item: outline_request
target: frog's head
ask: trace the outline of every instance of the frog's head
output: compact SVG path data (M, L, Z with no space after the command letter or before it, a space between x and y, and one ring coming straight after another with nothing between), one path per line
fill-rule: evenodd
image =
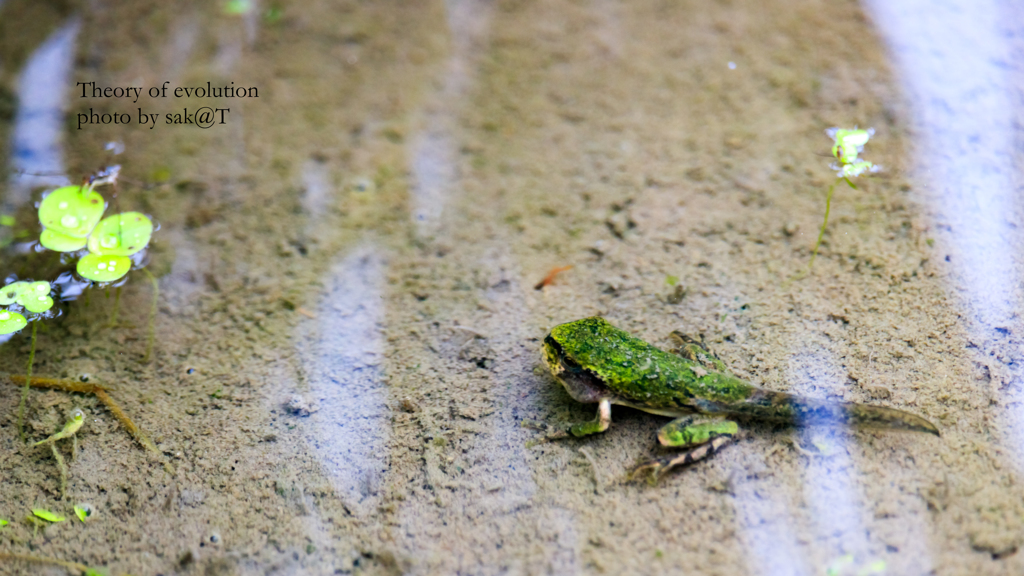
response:
M543 355L545 363L553 375L557 378L563 373L565 369L562 363L565 358L565 354L559 343L549 334L545 339L543 345Z
M598 376L577 361L570 352L575 348L571 345L576 334L575 325L583 320L555 327L545 339L543 345L543 359L553 375L566 389L575 400L585 403L594 403L607 396L605 386Z

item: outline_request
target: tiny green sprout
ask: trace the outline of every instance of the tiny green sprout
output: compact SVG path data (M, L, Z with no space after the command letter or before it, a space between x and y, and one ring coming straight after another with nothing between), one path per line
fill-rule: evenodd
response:
M874 134L874 129L870 128L866 130L856 129L844 129L835 127L826 130L826 134L833 139L832 153L839 163L833 163L830 167L837 171L837 180L830 185L827 192L825 213L822 225L812 253L811 259L807 269L802 275L809 273L819 250L828 221L832 197L836 186L841 181L845 181L851 188L856 189L851 179L866 173L878 172L881 168L871 162L858 159L865 145Z
M103 256L95 254L88 254L79 260L76 267L78 274L87 279L100 283L111 282L120 279L130 271L132 264L131 260L126 256Z
M88 240L89 251L93 254L104 256L130 256L144 249L150 241L154 227L151 220L140 212L127 212L105 218L98 224Z
M106 576L106 573L94 568L88 568L85 572L85 576Z
M870 128L866 130L856 129L829 128L825 133L835 141L832 150L833 156L842 163L845 164L856 162L858 156L870 138L874 133L874 129Z
M8 520L0 519L0 527L3 527L9 524Z
M103 197L90 186L66 186L55 190L45 197L41 202L38 213L41 224L45 227L65 236L83 239L87 237L99 221L105 209L105 203Z
M680 279L676 276L672 275L667 275L665 280L667 285L671 286L675 286L678 284L679 280Z
M55 442L72 436L81 428L85 420L85 413L80 409L77 408L72 411L70 421L65 425L63 429L47 438L34 444L36 446Z
M33 515L43 520L54 523L64 521L65 519L64 517L49 511L45 509L39 508L33 508L32 511Z
M16 221L15 217L11 215L4 214L0 214L0 226L12 227L15 225Z
M266 11L264 15L264 20L268 23L273 24L280 20L283 14L283 10L278 7L272 7Z
M857 576L868 576L876 574L882 574L885 572L887 565L885 560L876 560L857 572Z
M848 554L838 558L827 568L826 573L827 576L838 576L842 571L844 567L853 563L854 559L852 555Z
M880 171L882 168L868 161L861 161L850 163L844 163L841 167L833 164L832 168L837 170L837 177L847 179L857 177L868 172L872 173Z
M7 335L19 331L27 325L27 319L22 315L18 313L5 310L0 310L0 335Z
M249 12L253 7L253 3L249 0L228 0L223 7L224 14L229 15L243 15Z
M87 519L91 517L94 511L92 505L87 503L83 503L74 506L74 510L76 515L80 520L81 522L85 523Z

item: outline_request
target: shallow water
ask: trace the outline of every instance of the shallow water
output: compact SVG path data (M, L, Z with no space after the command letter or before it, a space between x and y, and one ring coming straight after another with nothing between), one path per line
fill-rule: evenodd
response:
M0 387L0 519L0 551L105 567L109 574L532 574L546 573L847 574L1020 574L1024 529L1020 322L1019 66L1022 14L1011 3L598 1L240 4L241 15L213 3L150 8L115 1L80 9L9 0L0 4L0 150L10 171L1 203L17 224L1 229L3 275L47 279L70 267L54 255L32 252L41 177L77 180L114 160L124 168L113 210L141 210L159 222L146 267L160 282L153 359L144 363L152 289L143 272L133 272L121 292L117 325L109 327L116 291L93 288L40 325L35 374L109 384L112 394L161 452L149 455L93 395L32 389L25 428L35 441L55 432L75 406L87 413L64 500L53 455L17 439L18 386ZM661 347L672 330L702 335L733 371L766 387L815 397L896 406L934 421L942 437L878 430L784 429L754 424L737 444L652 486L625 481L632 467L654 454L661 417L615 407L612 428L599 436L524 447L538 433L521 427L522 420L568 423L593 418L593 407L575 404L540 364L540 341L555 324L595 314ZM833 174L826 128L874 127L863 155L885 169L836 189L824 240L810 276L796 279L811 259ZM257 86L258 99L82 98L76 81L108 86L206 86ZM224 125L77 125L78 112L175 113L204 106L231 108ZM84 501L96 514L35 530L22 520L33 506L63 512ZM22 374L29 357L29 330L0 346L0 373ZM3 574L61 574L61 567L4 559ZM548 287L533 288L552 268L570 265ZM111 140L126 144L115 160L103 148ZM680 301L669 277L686 289Z

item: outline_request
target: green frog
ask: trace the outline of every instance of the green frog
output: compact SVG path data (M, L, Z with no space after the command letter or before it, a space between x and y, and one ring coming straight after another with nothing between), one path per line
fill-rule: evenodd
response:
M737 421L753 420L790 425L839 425L884 427L940 434L936 426L923 418L901 410L872 405L823 401L759 388L736 376L703 343L678 332L672 333L681 346L675 353L666 352L617 328L602 318L591 317L555 326L544 341L544 359L554 376L577 402L598 404L597 418L556 430L541 425L548 433L541 441L569 437L581 437L606 431L611 424L611 404L626 406L675 419L659 429L658 440L664 446L685 449L677 454L651 459L634 470L633 478L647 473L652 485L672 468L693 463L711 455L734 440L740 431Z

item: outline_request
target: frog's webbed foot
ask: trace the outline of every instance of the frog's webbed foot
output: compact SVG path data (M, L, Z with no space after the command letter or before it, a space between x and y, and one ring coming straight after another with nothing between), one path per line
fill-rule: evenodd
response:
M699 340L677 330L671 333L670 336L676 344L677 348L673 352L682 357L702 365L706 370L729 374L731 373L717 355L710 351L707 347L702 334Z
M738 425L732 421L704 417L686 416L672 421L661 428L658 435L659 442L664 446L687 449L684 452L651 459L637 467L631 474L631 480L646 474L650 484L654 484L671 469L675 467L691 464L710 456L735 439L739 433Z
M598 406L598 413L594 420L574 424L565 428L558 428L547 424L530 421L523 421L520 426L542 431L546 434L539 438L527 442L527 448L549 441L572 437L580 437L603 432L611 425L611 402L607 399L601 399Z

